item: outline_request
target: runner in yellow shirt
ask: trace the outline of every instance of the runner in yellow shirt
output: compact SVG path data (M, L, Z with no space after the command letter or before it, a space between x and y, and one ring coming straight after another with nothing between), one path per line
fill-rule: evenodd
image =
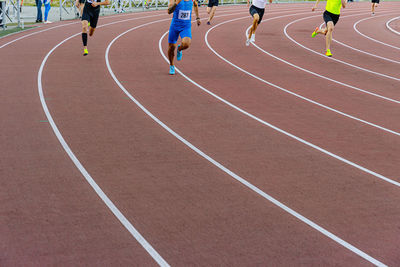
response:
M313 37L320 33L326 35L326 56L331 57L332 55L331 50L330 52L330 47L332 39L332 34L334 27L339 19L341 7L345 8L347 3L347 0L327 0L326 6L325 10L323 14L323 18L326 24L326 28L319 29L318 26L312 34L312 38ZM318 4L320 0L316 0L316 2L312 10L313 11L316 9Z

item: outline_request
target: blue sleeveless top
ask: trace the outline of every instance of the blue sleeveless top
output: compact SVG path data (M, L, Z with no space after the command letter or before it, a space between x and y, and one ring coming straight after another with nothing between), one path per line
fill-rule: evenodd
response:
M173 18L171 23L171 27L173 25L179 27L185 28L187 27L191 27L191 18L193 5L193 1L191 0L186 1L182 0L176 7L173 14Z

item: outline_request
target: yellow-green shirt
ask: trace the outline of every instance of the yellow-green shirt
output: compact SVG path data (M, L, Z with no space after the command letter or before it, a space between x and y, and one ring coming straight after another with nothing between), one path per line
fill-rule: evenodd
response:
M341 0L327 0L326 6L326 10L329 12L333 14L339 15L340 14L341 6Z

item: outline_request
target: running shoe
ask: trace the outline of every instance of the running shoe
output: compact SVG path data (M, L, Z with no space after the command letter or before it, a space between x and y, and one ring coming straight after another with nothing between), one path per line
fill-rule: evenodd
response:
M332 57L332 53L331 53L330 49L327 49L325 55L329 57Z
M207 25L211 25L209 21L207 21Z
M255 34L252 34L251 37L250 41L251 39L251 42L255 42Z
M246 39L246 46L249 46L250 44L250 39Z
M312 35L310 36L314 38L318 33L319 28L317 26L315 30L312 34Z
M83 56L87 56L88 55L88 51L89 50L85 49L84 50Z
M170 65L169 75L170 73L170 75L174 75L175 73L175 66L174 65Z
M179 62L182 58L182 51L179 50L180 45L178 45L177 50L177 59Z

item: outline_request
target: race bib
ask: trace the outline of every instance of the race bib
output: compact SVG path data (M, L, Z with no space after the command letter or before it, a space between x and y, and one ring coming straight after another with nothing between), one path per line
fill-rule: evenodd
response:
M183 20L190 20L190 10L179 10L178 17L178 19Z

